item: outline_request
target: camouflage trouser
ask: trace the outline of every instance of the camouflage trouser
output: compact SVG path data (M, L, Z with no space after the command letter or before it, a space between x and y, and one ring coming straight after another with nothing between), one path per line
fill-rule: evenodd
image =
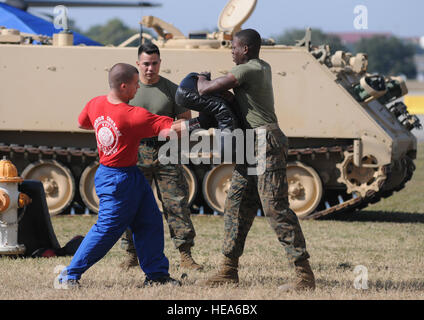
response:
M159 147L157 147L141 144L139 150L139 164L142 171L149 183L155 182L157 193L162 205L164 216L168 224L171 238L176 248L184 244L188 244L191 248L194 244L195 231L190 216L190 211L188 207L188 186L181 165L162 165L158 160L158 153ZM135 250L133 243L131 231L128 229L123 235L121 242L121 248L130 251Z
M243 252L246 238L258 210L261 206L271 226L276 233L279 241L284 247L290 263L310 258L306 249L305 240L296 214L289 208L288 197L288 187L286 175L286 166L288 146L286 137L279 128L274 128L266 131L266 168L264 173L259 175L247 175L247 165L241 164L236 165L232 175L231 186L226 200L224 214L225 231L223 249L223 254L230 258L239 258Z

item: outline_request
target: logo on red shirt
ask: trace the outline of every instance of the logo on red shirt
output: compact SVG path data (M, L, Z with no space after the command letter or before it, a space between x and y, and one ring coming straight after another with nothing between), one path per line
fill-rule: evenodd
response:
M107 156L112 155L117 152L118 148L119 137L122 135L114 122L108 115L105 120L105 116L100 116L94 121L94 126L96 133L98 148L100 150Z

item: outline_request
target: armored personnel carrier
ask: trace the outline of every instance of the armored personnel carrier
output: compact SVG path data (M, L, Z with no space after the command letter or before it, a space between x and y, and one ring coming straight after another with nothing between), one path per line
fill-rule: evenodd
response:
M413 174L418 142L410 130L420 127L419 119L408 113L406 105L399 99L408 92L403 79L367 73L367 55L339 51L331 55L329 46L312 47L309 30L304 37L294 46L275 45L272 40L264 41L260 57L272 65L276 112L280 127L289 138L290 150L287 170L290 206L300 218L316 218L331 213L362 208L402 189ZM98 202L94 188L94 175L98 165L95 135L77 128L77 117L87 101L97 95L105 94L108 90L107 73L110 67L117 62L136 63L137 49L124 46L139 36L135 36L118 47L73 46L68 34L59 34L53 40L37 39L45 45L33 45L29 35L22 35L18 31L3 29L0 36L0 108L2 115L0 130L0 153L13 161L23 178L42 180L51 215L65 212L76 201L93 212L97 212ZM232 36L255 9L256 0L231 0L223 10L218 21L219 32L186 36L172 25L152 16L144 17L141 23L157 32L158 40L144 34L146 39L154 42L161 48L162 64L161 74L178 84L188 73L210 70L213 78L226 74L233 66L230 51ZM227 163L217 165L188 163L184 168L190 187L190 202L199 205L207 204L214 212L223 212L224 202L230 183L233 164Z

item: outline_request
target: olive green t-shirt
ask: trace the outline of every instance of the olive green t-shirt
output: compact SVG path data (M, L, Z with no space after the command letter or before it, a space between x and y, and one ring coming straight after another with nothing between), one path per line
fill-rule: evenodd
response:
M274 102L271 67L268 63L260 59L252 59L247 62L248 63L237 65L229 72L234 75L240 85L234 88L235 99L239 105L241 119L248 128L256 128L268 124L277 122L274 106Z
M142 107L154 114L168 116L174 119L178 115L187 111L187 109L178 106L175 102L175 95L178 85L165 78L161 77L157 83L151 85L147 85L140 82L140 87L135 96L129 103L130 105Z

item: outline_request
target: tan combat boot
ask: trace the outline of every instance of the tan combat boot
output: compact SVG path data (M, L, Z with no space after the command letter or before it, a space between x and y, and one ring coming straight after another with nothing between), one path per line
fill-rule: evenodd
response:
M121 269L125 270L129 270L130 268L135 267L139 265L138 260L138 258L135 251L131 250L125 252L127 253L126 255L123 262L120 265Z
M297 278L295 282L282 285L278 289L285 292L292 291L300 291L311 290L311 291L315 290L315 278L311 268L308 260L302 260L304 261L295 262L295 272Z
M211 287L216 287L220 285L231 284L238 284L239 280L238 273L238 258L229 258L224 255L223 261L219 270L217 274L214 275L202 283L203 285Z
M179 248L181 258L180 267L188 269L196 270L201 271L199 270L203 270L203 266L196 263L192 257L191 252L191 246L187 244L182 244Z

